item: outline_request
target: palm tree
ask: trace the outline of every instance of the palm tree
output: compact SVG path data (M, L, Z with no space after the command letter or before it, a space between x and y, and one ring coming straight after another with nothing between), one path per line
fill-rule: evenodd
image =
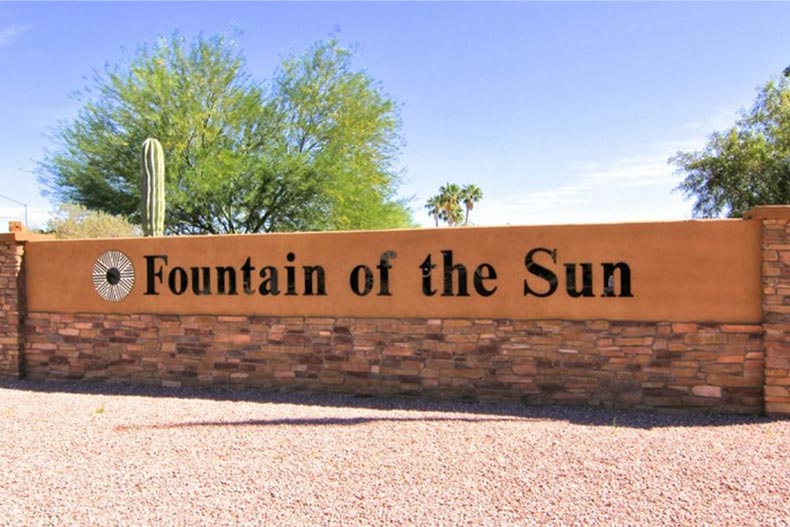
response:
M445 220L449 226L454 226L460 223L463 213L460 204L462 197L460 185L447 183L439 188L439 197Z
M466 209L464 223L464 225L468 225L469 212L474 208L474 204L483 198L483 194L481 189L475 185L471 184L464 186L461 190L461 197Z
M441 200L439 195L435 195L430 198L426 203L425 207L428 211L429 216L434 216L436 228L439 224L439 220L443 213Z

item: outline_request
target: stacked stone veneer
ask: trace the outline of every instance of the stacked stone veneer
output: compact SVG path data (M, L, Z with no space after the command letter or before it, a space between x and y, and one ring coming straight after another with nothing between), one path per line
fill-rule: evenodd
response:
M23 251L23 245L17 242L13 235L9 235L4 239L0 240L0 378L18 378L20 374L20 354L22 343L22 316L24 312L24 305L23 278L21 274Z
M767 413L781 413L790 414L790 220L781 218L763 220L763 302L765 337L764 341L766 357L765 372L765 408Z
M418 319L267 318L253 317L128 315L78 315L31 313L27 322L26 369L29 378L99 379L171 385L209 384L370 394L414 394L434 397L520 399L528 403L567 403L641 407L690 408L753 413L762 411L763 369L762 326L741 325L705 325L693 323L663 323Z
M35 379L92 379L181 386L197 384L370 394L407 394L468 399L517 399L536 404L559 403L753 413L790 414L790 206L752 214L763 226L763 321L759 324L721 324L689 322L638 322L542 320L305 318L214 316L73 314L35 312L25 313L21 278L22 242L0 236L0 377L26 376Z

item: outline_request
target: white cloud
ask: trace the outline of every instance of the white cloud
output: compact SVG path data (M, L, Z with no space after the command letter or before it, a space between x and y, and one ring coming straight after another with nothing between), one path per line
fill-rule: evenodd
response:
M0 28L0 47L6 47L15 43L23 34L29 30L33 26L20 26L16 25L14 26Z
M691 206L681 196L673 191L682 178L667 161L678 151L698 149L704 145L705 137L698 137L685 140L670 141L647 148L644 152L606 162L597 161L581 164L571 168L569 182L554 189L528 192L501 198L486 199L475 211L474 221L478 225L531 224L602 223L630 221L660 221L689 219Z

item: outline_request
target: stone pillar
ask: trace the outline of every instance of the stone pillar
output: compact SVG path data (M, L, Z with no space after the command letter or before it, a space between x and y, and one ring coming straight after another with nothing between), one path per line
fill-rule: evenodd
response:
M745 215L746 219L758 220L762 222L762 256L763 316L765 359L765 372L764 389L765 411L768 415L790 414L790 206L766 206L753 209Z
M22 262L26 232L13 232L8 234L0 234L0 379L18 379L23 374L22 359L24 306L24 281L22 273Z

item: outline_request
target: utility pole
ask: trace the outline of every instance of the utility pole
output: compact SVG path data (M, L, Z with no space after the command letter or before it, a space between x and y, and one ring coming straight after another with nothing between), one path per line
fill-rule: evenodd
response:
M6 196L2 195L0 195L0 197L9 201L15 203L24 207L24 218L25 228L29 228L28 219L28 206L27 204Z

